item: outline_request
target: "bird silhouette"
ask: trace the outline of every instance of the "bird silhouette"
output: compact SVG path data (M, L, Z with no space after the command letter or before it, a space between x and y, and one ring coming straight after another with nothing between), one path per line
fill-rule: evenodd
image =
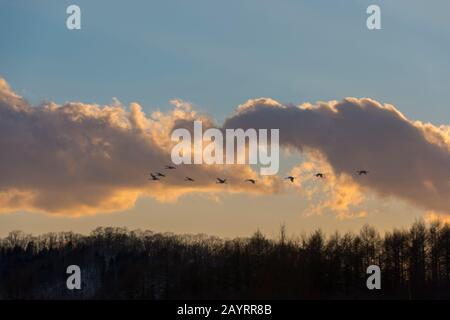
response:
M319 178L323 178L326 176L324 174L319 172L320 173L316 173L315 176L315 177Z
M224 184L225 184L227 179L216 178L217 182L215 183Z
M295 179L295 177L291 176L289 176L284 179L289 179L291 183L293 183Z
M256 183L256 180L252 179L248 179L244 181L249 182L251 183L254 184Z
M367 175L368 173L368 171L366 170L359 170L358 172L357 170L357 174L360 176L363 175Z
M152 173L150 174L151 178L151 180L149 177L149 180L156 181L160 180L157 176Z
M185 177L185 181L194 182L195 180L189 177Z
M166 175L159 172L154 173L157 175L155 176L161 177L165 177Z

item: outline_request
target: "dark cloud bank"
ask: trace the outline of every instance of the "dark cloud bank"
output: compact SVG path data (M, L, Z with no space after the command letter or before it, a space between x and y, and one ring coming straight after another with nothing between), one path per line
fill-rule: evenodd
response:
M276 193L280 191L281 185L276 177L266 177L255 187L246 185L242 178L257 175L249 166L237 166L231 169L213 166L180 167L175 177L171 177L158 184L151 184L147 179L148 172L154 168L161 168L170 161L170 130L179 123L203 118L213 124L213 119L206 119L178 100L173 111L166 114L156 113L147 118L137 103L127 109L119 105L102 106L79 103L69 103L59 106L50 102L35 108L12 91L4 80L0 78L0 210L5 212L25 210L72 215L92 214L131 208L139 196L150 196L164 201L174 199L180 195L193 192L215 193L224 191L223 187L217 186L211 178L226 173L235 183L226 188L226 192ZM444 214L450 214L450 131L448 126L436 126L408 120L394 106L381 104L371 99L348 98L342 101L295 106L282 104L270 99L251 100L237 108L236 112L225 121L224 128L280 128L280 145L303 152L320 151L336 173L354 176L355 170L369 169L369 176L355 180L364 187L380 195L400 198L420 207ZM186 175L197 176L197 183L188 185L181 179Z

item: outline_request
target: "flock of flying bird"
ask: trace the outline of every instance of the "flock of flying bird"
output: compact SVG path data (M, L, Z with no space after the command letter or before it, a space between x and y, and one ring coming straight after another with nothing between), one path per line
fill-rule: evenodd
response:
M162 180L160 179L166 177L165 173L158 172L154 172L156 173L150 173L150 177L149 180L154 181ZM318 172L314 174L315 178L323 179L327 176L324 173ZM225 184L227 183L227 179L225 178L216 178L216 183L221 184ZM369 174L367 170L359 170L355 172L360 176ZM193 178L186 176L183 181L190 182L196 182ZM170 165L166 165L165 168L167 170L174 170L177 168L174 166ZM295 178L296 177L290 176L289 176L284 179L288 180L292 183L294 182ZM246 179L245 182L250 182L248 183L256 184L257 181L254 179Z

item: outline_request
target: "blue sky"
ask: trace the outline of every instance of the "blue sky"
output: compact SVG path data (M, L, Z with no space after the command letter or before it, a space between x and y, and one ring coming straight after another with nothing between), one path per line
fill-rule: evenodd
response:
M432 5L419 1L275 1L132 1L126 4L122 1L2 1L0 13L0 35L3 44L0 54L0 73L15 90L34 103L44 100L53 100L59 103L76 100L103 104L110 103L113 96L125 103L136 101L143 105L146 111L169 108L169 99L180 98L191 102L220 120L229 115L236 106L250 98L271 97L282 102L300 103L310 101L340 99L346 96L367 97L394 104L410 118L441 124L449 121L447 88L450 80L449 43L450 23L446 14L450 8L449 1L433 1ZM82 31L70 31L65 28L66 6L77 3L82 9ZM370 31L365 28L366 7L374 2L382 8L382 30Z

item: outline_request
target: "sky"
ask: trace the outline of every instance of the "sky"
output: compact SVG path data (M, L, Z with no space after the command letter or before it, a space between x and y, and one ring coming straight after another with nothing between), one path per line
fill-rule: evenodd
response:
M422 125L413 128L423 131L426 123L432 123L434 130L450 123L448 88L450 84L450 23L446 14L450 8L448 1L435 1L431 4L420 1L250 1L133 1L126 4L121 1L0 1L0 75L10 88L4 93L14 92L32 106L53 102L61 106L71 102L83 104L109 105L118 104L127 108L135 102L148 117L158 110L167 117L158 122L171 121L174 99L182 100L199 114L205 114L219 126L232 115L236 108L250 99L266 97L285 105L314 104L318 101L341 101L347 97L370 98L378 103L394 105L410 122L421 121ZM280 176L307 169L310 161L335 172L336 178L322 187L313 181L282 191L271 185L270 192L249 194L245 188L236 192L222 192L208 185L201 190L182 192L177 184L161 193L181 194L170 201L154 194L141 194L141 188L121 177L96 193L109 192L118 183L124 191L138 194L133 201L114 207L114 202L106 207L93 205L76 217L62 208L70 208L67 202L52 210L60 202L57 194L48 192L45 205L22 203L0 213L0 236L16 229L34 233L66 230L87 233L99 225L123 226L180 233L205 233L228 237L249 235L258 228L269 235L275 234L283 223L291 233L309 232L320 227L326 232L356 230L366 222L383 230L405 227L419 217L450 214L444 206L436 207L418 199L426 197L420 188L402 192L383 184L390 181L370 177L367 184L343 179L348 170L330 149L312 143L313 147L328 155L328 162L304 152L303 145L286 138L289 151L283 150ZM379 157L417 164L421 172L429 172L431 166L443 166L445 180L449 156L444 147L436 152L436 162L415 162L406 155L383 154L383 149L377 149ZM30 185L37 190L43 186L20 175L16 176L0 171L7 178L0 190L4 192ZM366 29L366 7L377 3L381 8L382 30ZM72 3L81 7L81 30L67 30L65 10ZM353 217L325 204L340 192L351 207L355 204ZM82 185L68 180L58 184L50 178L47 188L68 188L75 203ZM448 186L436 187L435 172L430 172L430 182L439 196L448 191ZM55 125L48 132L47 142L64 127ZM30 120L56 121L61 117L48 119L40 113ZM431 152L427 144L415 139L426 155ZM380 120L374 130L381 135L384 123ZM24 161L22 170L32 170L33 163ZM33 158L58 163L50 156ZM139 167L133 160L120 158L127 164ZM394 139L400 132L394 130L386 139ZM0 166L7 168L8 157L4 156ZM143 158L159 159L158 155L146 154ZM102 175L95 171L86 181ZM104 117L100 107L92 112ZM147 150L134 140L137 150ZM358 111L362 101L352 103ZM404 179L411 184L424 182ZM15 163L9 172L21 166ZM78 127L71 127L76 137ZM310 196L310 189L318 191ZM346 185L345 192L338 188ZM381 111L377 103L374 110Z

